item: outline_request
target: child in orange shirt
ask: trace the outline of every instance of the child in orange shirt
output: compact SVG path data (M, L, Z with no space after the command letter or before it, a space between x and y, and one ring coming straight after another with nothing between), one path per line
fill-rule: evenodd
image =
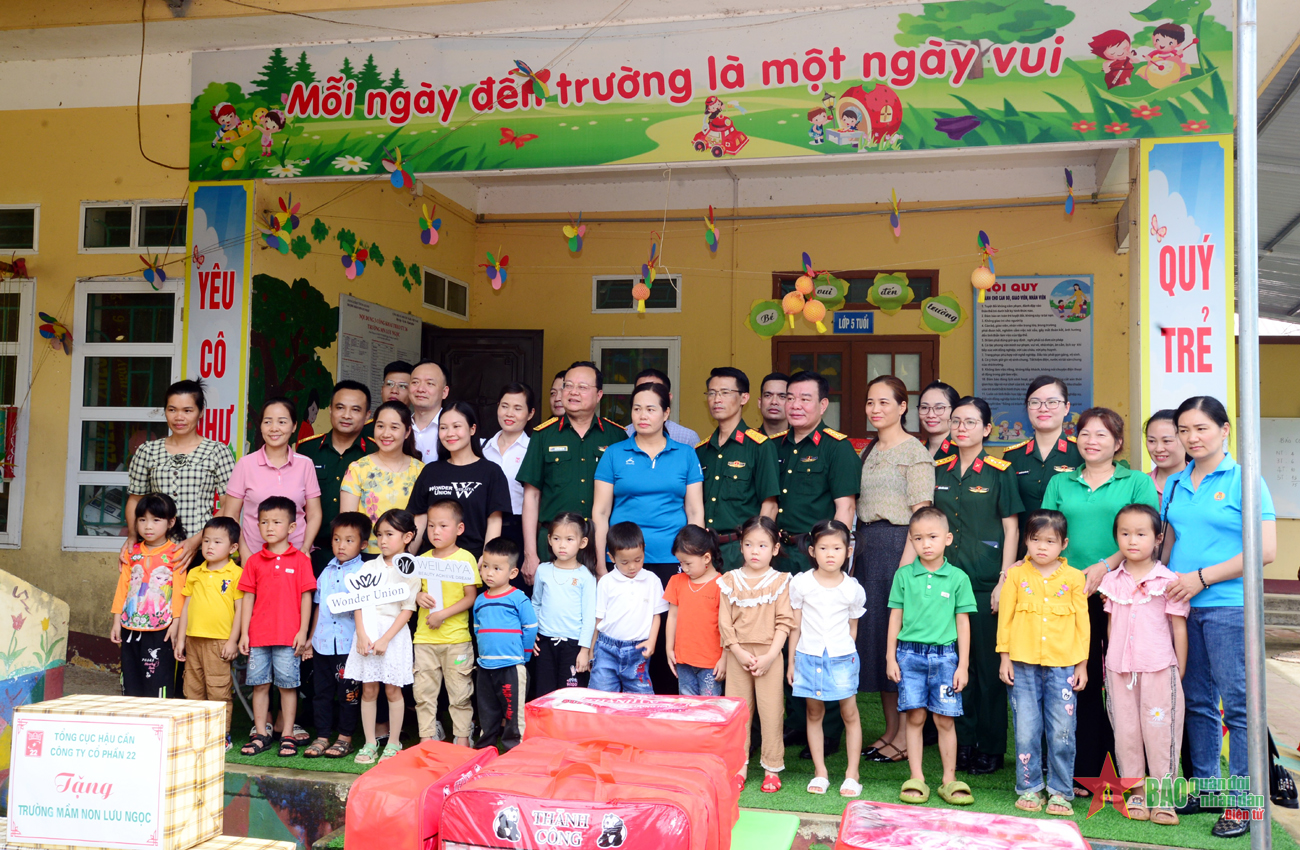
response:
M119 578L111 610L115 617L109 638L122 647L121 667L123 692L125 696L168 698L174 686L176 667L174 647L184 600L180 591L187 577L180 544L186 537L173 500L165 494L152 493L142 496L136 506L136 528L139 542L121 553Z
M698 526L688 525L679 530L670 549L680 562L683 572L671 577L664 592L664 599L670 604L666 634L667 661L678 679L679 694L697 696L721 696L726 667L723 657L718 621L721 592L717 582L719 574L715 566L722 561L716 534Z

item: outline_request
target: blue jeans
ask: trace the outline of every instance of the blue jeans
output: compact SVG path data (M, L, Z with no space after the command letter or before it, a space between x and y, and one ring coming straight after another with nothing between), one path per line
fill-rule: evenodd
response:
M1042 742L1046 731L1047 792L1052 795L1059 795L1068 800L1073 800L1073 772L1076 748L1075 736L1078 699L1070 681L1074 673L1074 666L1050 667L1014 662L1014 684L1008 688L1015 724L1015 744L1017 759L1016 792L1021 793L1041 791L1044 787Z
M1228 726L1229 744L1229 776L1248 776L1246 729L1247 723L1244 663L1244 609L1233 606L1210 607L1192 607L1187 622L1188 642L1187 669L1182 683L1185 697L1186 723L1193 777L1199 780L1219 780L1221 776L1222 725ZM1225 710L1221 721L1219 711L1220 698ZM1211 793L1226 793L1226 790L1207 790Z
M954 690L953 681L959 659L956 643L944 645L933 645L907 641L897 641L896 657L901 675L898 690L898 711L906 711L921 708L936 714L952 717L961 717L963 712L962 697Z
M714 677L713 668L703 668L677 663L678 691L680 695L699 696L722 696L722 688Z
M619 641L600 635L597 640L590 673L589 688L597 691L654 694L649 673L649 659L643 656L637 641Z

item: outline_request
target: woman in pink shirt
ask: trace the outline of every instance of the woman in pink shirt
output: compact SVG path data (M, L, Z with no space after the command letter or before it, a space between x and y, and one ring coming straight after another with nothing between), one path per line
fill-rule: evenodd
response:
M264 402L259 419L261 448L236 462L222 504L222 515L238 519L241 525L240 551L244 557L260 551L264 544L258 524L258 507L263 500L273 495L290 498L297 507L295 526L289 537L292 546L310 554L303 541L315 540L322 518L319 484L312 459L295 452L292 445L297 433L297 412L293 402L285 398L275 398Z

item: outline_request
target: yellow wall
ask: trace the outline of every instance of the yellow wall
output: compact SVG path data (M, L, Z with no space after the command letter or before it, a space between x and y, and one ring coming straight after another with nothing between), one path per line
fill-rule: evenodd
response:
M1267 418L1300 418L1300 390L1294 378L1300 372L1300 344L1261 344L1260 356L1261 374L1260 386L1267 390L1261 393L1261 416ZM1300 569L1300 519L1283 519L1278 521L1278 551L1276 561L1265 568L1265 578L1295 580Z

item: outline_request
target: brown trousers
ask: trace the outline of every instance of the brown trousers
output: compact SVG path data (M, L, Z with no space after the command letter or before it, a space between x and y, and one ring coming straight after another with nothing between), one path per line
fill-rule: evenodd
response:
M221 658L220 651L226 640L200 637L186 637L185 644L184 694L187 699L220 701L226 703L226 732L230 734L232 723L232 687L231 662Z
M445 681L454 737L468 738L472 736L473 709L472 700L474 690L473 677L475 657L472 644L467 642L459 644L414 644L414 681L413 690L420 738L433 738L436 734L438 695Z
M727 665L725 685L725 696L744 698L749 709L746 722L745 741L749 742L753 712L757 704L761 736L761 751L760 764L767 772L778 773L784 769L784 753L783 730L785 665L782 656L778 656L764 676L756 679L742 666L730 649L726 649ZM770 644L739 644L742 648L756 656L761 656L770 649Z

